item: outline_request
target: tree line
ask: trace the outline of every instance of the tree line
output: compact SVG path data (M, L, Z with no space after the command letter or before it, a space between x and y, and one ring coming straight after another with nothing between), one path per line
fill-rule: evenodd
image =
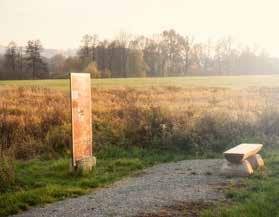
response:
M4 57L0 58L0 79L40 79L49 78L49 73L47 63L41 55L42 47L41 43L38 39L33 41L28 41L25 48L17 46L14 42L10 42L6 49Z
M95 78L122 77L141 77L172 76L201 75L227 75L279 73L279 59L269 57L265 52L247 47L236 46L232 38L228 37L220 39L215 41L209 40L205 43L196 42L193 37L182 35L173 30L168 30L152 37L139 36L135 37L123 32L112 40L99 40L97 35L86 35L82 38L81 45L76 55L67 57L60 54L54 56L50 58L44 58L41 54L43 48L40 41L28 41L26 47L18 47L13 41L8 45L4 56L0 58L0 79L33 79L56 78L66 78L69 72L88 72Z

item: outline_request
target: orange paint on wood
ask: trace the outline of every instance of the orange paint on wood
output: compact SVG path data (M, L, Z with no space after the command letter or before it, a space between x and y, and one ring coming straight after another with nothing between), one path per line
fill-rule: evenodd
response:
M86 73L71 73L71 79L70 83L71 87L71 98L72 120L72 153L73 165L76 166L76 162L83 159L88 157L92 157L92 124L91 101L91 83L90 74Z

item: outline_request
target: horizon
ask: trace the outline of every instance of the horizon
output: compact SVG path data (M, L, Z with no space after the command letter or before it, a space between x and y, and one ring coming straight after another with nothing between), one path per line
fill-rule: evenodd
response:
M145 0L140 2L125 0L114 2L107 0L100 2L96 1L84 0L82 2L61 0L57 1L27 0L19 2L15 0L0 0L0 28L2 32L0 40L0 45L7 46L10 41L15 41L19 46L24 46L28 40L40 39L45 49L53 49L60 50L77 49L80 45L83 34L97 34L101 40L106 39L111 40L118 32L123 31L133 35L143 35L149 37L155 34L159 34L164 30L173 29L183 35L193 36L197 42L204 42L209 39L215 40L224 37L231 36L237 44L264 49L270 56L279 57L279 31L274 28L275 22L279 17L276 10L278 3L274 0L265 1L261 0L257 1L248 0L244 2L240 0L230 2L227 0L214 0L209 2L189 0L161 1L157 0L149 1ZM61 34L61 25L63 29Z

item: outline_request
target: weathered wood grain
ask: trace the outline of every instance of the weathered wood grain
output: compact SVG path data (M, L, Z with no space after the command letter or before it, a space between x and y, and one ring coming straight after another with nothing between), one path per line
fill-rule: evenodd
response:
M83 159L92 157L92 123L91 100L91 83L90 74L86 73L71 73L71 78L70 82L71 88L71 99L72 121L72 155L73 163L72 161L73 166L77 166L77 161L83 160Z
M241 144L224 152L224 155L226 159L230 162L235 163L240 163L244 160L250 157L255 155L260 151L263 146L262 144Z

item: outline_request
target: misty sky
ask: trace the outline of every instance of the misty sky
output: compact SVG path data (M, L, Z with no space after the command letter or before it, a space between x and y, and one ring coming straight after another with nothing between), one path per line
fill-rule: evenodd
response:
M256 44L260 47L265 48L269 54L279 56L279 15L278 11L279 5L279 0L136 0L41 0L0 0L0 45L7 45L9 41L13 40L20 45L24 45L28 39L40 39L45 48L75 48L79 46L81 38L84 34L98 34L102 40L104 38L110 39L120 31L125 31L133 34L150 36L155 33L159 33L163 30L172 28L184 35L187 34L193 35L199 41L204 41L210 37L214 39L224 36L231 36L244 44L252 45Z

